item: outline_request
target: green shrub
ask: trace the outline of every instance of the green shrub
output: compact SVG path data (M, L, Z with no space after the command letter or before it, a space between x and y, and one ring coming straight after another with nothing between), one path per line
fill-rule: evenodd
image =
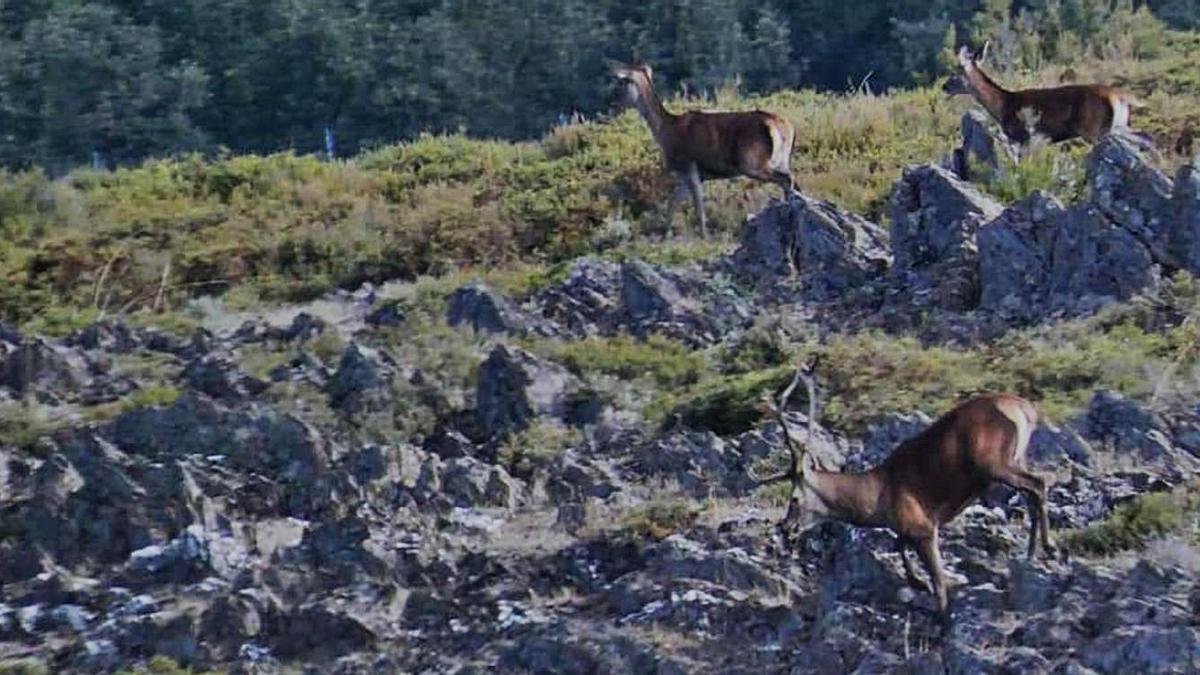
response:
M580 340L554 344L546 349L550 357L560 362L576 374L604 373L626 380L649 378L661 387L670 388L689 385L699 381L706 364L703 354L690 350L685 344L653 334L642 341L626 334L613 337L590 337Z
M1105 520L1083 529L1066 533L1060 538L1070 551L1085 554L1103 556L1143 548L1150 540L1196 528L1200 520L1200 498L1191 492L1195 486L1190 486L1171 493L1156 493L1141 495L1115 509Z
M169 406L176 402L182 394L181 390L176 387L155 385L140 389L121 400L121 406L122 412L128 412L144 408Z
M45 665L35 660L29 659L21 659L19 660L6 660L0 661L0 675L46 675L50 672Z
M660 540L689 527L695 523L701 512L692 501L683 498L661 497L625 512L621 517L619 523L620 529L636 537Z

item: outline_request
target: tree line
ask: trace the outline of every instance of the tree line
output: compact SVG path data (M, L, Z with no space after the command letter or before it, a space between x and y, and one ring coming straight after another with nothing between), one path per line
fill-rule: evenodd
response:
M1114 17L1130 17L1146 3L1125 0L476 0L0 0L0 167L42 166L55 173L81 165L122 166L150 156L184 152L332 151L340 156L428 131L467 131L478 136L534 137L564 115L604 112L609 104L604 57L652 62L661 88L702 95L735 78L747 93L798 87L838 89L866 84L878 90L932 80L946 71L945 53L957 42L1008 35L1008 57L1035 65L1039 59L1066 58L1101 42ZM1176 28L1200 26L1200 4L1192 0L1149 0L1147 8Z

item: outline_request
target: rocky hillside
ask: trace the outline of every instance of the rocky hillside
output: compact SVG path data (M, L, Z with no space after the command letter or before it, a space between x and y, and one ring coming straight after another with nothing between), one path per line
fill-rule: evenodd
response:
M212 299L192 303L196 326L105 318L58 339L5 328L0 342L0 672L471 673L1195 672L1200 666L1197 501L1189 489L1200 472L1200 404L1196 376L1200 257L1200 161L1167 177L1125 142L1110 138L1086 159L1086 197L1067 205L1039 192L1007 207L955 175L955 162L905 169L883 208L886 227L816 198L772 204L744 223L735 247L711 256L583 256L510 293L485 279L368 285L297 304L237 314ZM953 575L953 628L941 634L930 597L907 590L891 534L828 523L807 532L794 550L784 550L774 534L782 493L756 487L748 472L781 460L780 428L763 419L760 398L785 382L794 359L821 352L823 408L811 447L830 465L854 469L876 464L897 443L972 391L1014 389L1038 403L1046 417L1030 452L1036 469L1051 479L1050 512L1054 535L1071 553L1061 560L1024 560L1025 508L1020 496L998 487L943 533L943 554ZM799 400L785 418L804 437L806 406Z

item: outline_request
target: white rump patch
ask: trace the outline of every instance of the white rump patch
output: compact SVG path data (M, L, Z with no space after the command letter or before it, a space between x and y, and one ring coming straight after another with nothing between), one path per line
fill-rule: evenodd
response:
M769 163L770 169L790 173L790 152L793 139L790 134L775 124L768 122L767 124L772 143L772 151Z
M1016 427L1017 435L1017 442L1013 457L1015 464L1024 465L1028 446L1033 430L1032 420L1028 417L1022 404L1009 399L1001 399L995 403L1001 413L1010 419Z
M1119 129L1128 128L1130 121L1130 104L1119 96L1113 95L1109 97L1113 112L1112 129Z

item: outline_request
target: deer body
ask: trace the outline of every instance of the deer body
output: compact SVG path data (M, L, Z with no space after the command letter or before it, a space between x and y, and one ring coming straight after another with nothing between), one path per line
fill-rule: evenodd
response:
M1027 144L1034 135L1040 135L1053 144L1078 137L1093 143L1111 133L1127 132L1139 136L1130 129L1131 109L1135 104L1132 98L1112 87L1104 85L1072 85L1011 91L1004 89L981 69L977 59L964 47L958 55L962 72L959 79L948 82L944 90L949 94L968 93L998 122L1009 141L1017 145Z
M735 112L691 112L675 115L666 110L654 89L650 66L610 63L610 69L622 84L624 103L635 106L649 127L663 155L664 167L676 177L676 185L668 204L667 227L671 227L675 212L685 196L690 193L703 235L707 235L707 222L702 191L702 181L743 176L780 185L786 197L796 192L789 165L795 134L793 126L782 117L763 111Z
M1026 400L1008 393L978 396L949 411L920 434L901 443L881 465L853 475L819 469L784 428L794 470L788 472L793 488L783 526L785 533L794 532L820 519L833 519L861 526L890 528L898 535L898 548L909 584L935 593L939 609L944 615L949 605L938 543L940 526L949 522L994 483L1003 483L1023 493L1030 507L1029 557L1035 556L1039 539L1046 552L1054 551L1049 541L1045 481L1026 469L1026 451L1038 419L1036 409ZM932 588L920 581L907 554L909 547L916 550L932 582ZM815 411L815 392L810 382L810 439ZM799 372L776 409L782 412L788 395L802 376Z

